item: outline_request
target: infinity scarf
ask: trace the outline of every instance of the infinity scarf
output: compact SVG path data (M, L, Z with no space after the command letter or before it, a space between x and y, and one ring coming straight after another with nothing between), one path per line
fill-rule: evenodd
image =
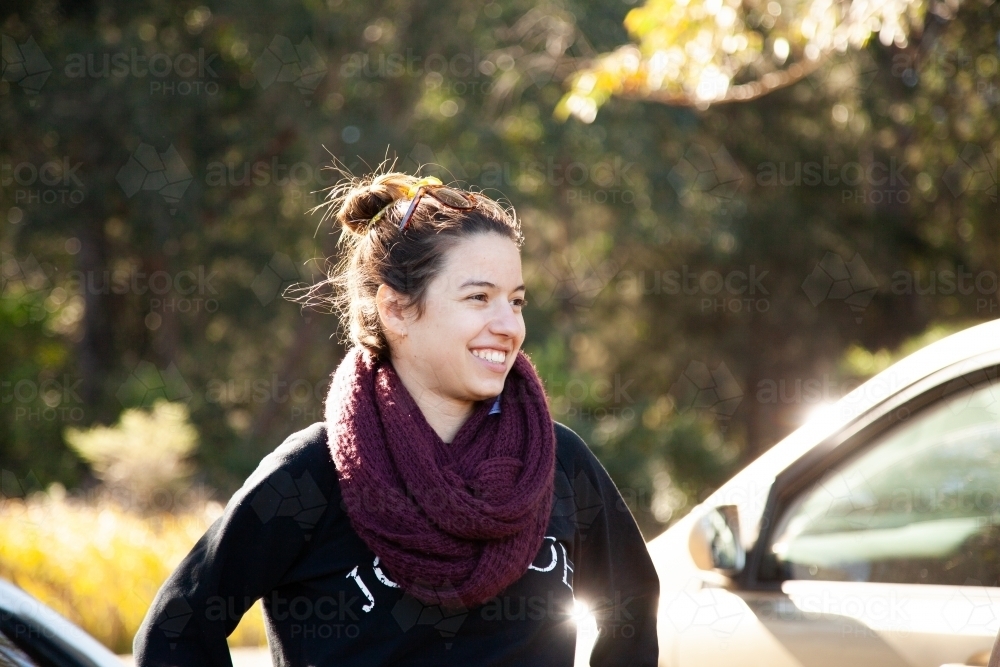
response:
M451 607L476 606L500 593L524 574L540 548L549 519L553 493L555 434L544 391L535 369L523 351L519 351L500 397L500 414L489 414L495 400L479 401L451 443L444 443L431 427L389 361L380 361L363 347L352 348L335 371L325 406L329 445L337 469L344 505L351 525L376 556L393 581L421 602Z

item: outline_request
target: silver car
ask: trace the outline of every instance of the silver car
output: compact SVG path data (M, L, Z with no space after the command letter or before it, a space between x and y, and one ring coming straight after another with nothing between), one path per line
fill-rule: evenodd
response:
M738 664L742 667L938 667L942 665L986 665L1000 620L1000 319L962 331L930 345L888 368L827 408L753 462L648 546L662 582L659 616L660 664L673 667L703 667Z
M21 589L0 578L0 667L122 667L121 660L84 631Z

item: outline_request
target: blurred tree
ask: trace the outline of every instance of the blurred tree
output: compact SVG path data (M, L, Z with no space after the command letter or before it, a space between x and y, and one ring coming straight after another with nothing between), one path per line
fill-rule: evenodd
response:
M192 472L189 457L198 445L198 434L189 422L185 404L160 399L155 402L151 411L132 409L123 411L117 424L111 427L98 426L84 430L68 428L64 437L75 452L92 465L99 478L113 496L129 506L152 506L157 500L157 494L165 493L172 494L185 488Z
M871 44L826 59L800 82L746 103L699 110L611 98L590 124L553 117L575 65L624 43L626 5L583 2L350 2L161 3L96 0L76 8L45 0L0 7L5 69L0 81L0 246L7 279L0 301L0 469L72 487L86 481L87 465L65 444L63 430L115 423L122 411L164 399L185 404L199 436L196 477L227 494L288 434L321 419L327 381L342 353L335 320L280 298L287 286L316 278L323 259L336 253L336 235L305 215L336 175L320 168L336 157L357 173L384 159L509 198L525 224L524 271L529 290L526 346L546 379L555 417L580 432L616 478L650 536L797 424L818 401L793 387L819 381L823 400L836 398L854 374L840 364L846 351L890 349L936 322L994 317L1000 240L995 191L999 18L986 0L967 0L949 21L932 12L904 46ZM972 292L929 280L972 275ZM774 25L799 15L783 4Z
M834 54L864 47L874 33L882 44L906 48L911 34L921 31L928 3L923 0L891 0L880 2L858 0L649 0L642 6L631 10L624 20L630 36L638 42L592 58L590 63L573 74L570 92L565 95L556 110L562 119L571 114L586 122L592 122L599 107L612 95L705 109L712 103L750 100L801 80ZM933 13L951 19L960 3L931 1Z

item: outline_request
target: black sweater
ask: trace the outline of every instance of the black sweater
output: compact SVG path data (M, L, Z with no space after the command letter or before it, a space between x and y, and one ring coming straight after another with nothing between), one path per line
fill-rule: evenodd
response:
M521 578L496 597L477 607L457 610L425 605L403 592L379 566L377 558L351 527L344 509L324 424L320 422L292 435L263 460L213 524L159 590L133 642L137 667L232 665L226 639L247 609L262 597L266 630L274 665L292 667L462 665L573 666L577 628L572 619L574 596L590 605L600 632L590 659L593 666L654 667L658 657L656 618L659 582L643 540L631 514L604 468L577 434L557 422L557 455L553 512L538 557Z

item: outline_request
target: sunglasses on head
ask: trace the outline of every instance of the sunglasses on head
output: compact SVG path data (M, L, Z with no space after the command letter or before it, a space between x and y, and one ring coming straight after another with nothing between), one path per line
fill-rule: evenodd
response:
M423 195L429 195L440 203L453 209L462 211L474 209L476 205L473 194L443 185L441 181L434 177L425 177L411 185L407 193L407 197L411 198L411 202L400 223L399 232L405 231ZM381 218L384 211L395 203L395 202L381 211L372 220L373 224Z

